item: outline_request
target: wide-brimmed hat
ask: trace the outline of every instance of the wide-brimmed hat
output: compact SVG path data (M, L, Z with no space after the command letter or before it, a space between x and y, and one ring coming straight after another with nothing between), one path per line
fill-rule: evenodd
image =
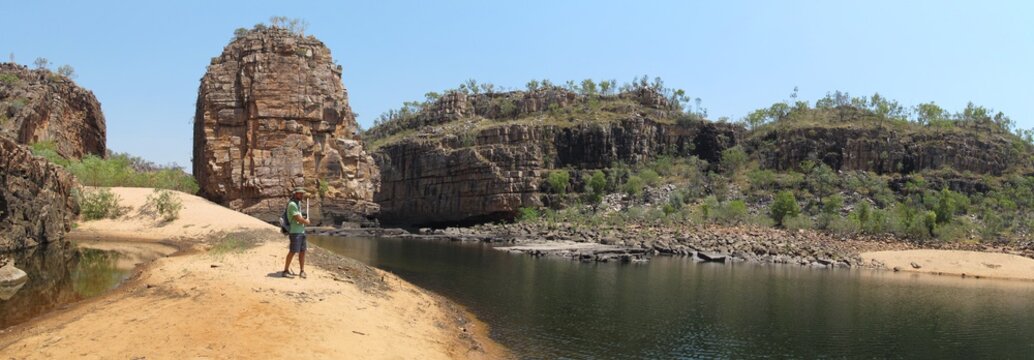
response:
M307 194L306 190L302 187L297 187L295 188L294 188L291 194L295 194L299 193L303 194Z

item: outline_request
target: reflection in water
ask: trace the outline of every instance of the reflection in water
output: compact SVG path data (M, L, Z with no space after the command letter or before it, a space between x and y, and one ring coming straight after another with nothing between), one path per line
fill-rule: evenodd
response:
M19 323L63 305L98 295L117 286L131 274L132 268L118 267L119 253L115 252L90 249L78 249L71 243L45 245L13 254L17 266L28 274L28 281L7 300L0 300L0 329Z
M4 301L9 299L13 297L25 284L25 282L21 282L13 285L0 285L0 301Z
M779 266L702 264L678 258L657 258L645 265L585 264L564 260L512 255L482 245L441 243L412 240L312 237L318 245L397 274L418 285L440 293L469 308L492 328L492 337L524 357L537 358L671 358L700 357L745 358L757 357L796 358L836 357L865 358L1011 358L1028 356L1034 348L1034 283L954 278L860 270L816 270L793 266Z
M83 298L95 296L113 288L127 277L129 268L121 268L117 266L121 254L117 252L88 249L80 249L79 263L71 273L73 289L76 294Z

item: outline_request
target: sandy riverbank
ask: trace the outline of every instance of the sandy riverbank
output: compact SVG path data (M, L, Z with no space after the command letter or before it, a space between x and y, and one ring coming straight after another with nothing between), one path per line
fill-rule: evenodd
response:
M900 271L904 271L944 275L1034 281L1034 259L1011 254L954 250L918 249L914 250L881 251L861 253L862 258L868 261L874 260L885 264L888 269L896 269Z
M487 338L485 327L449 301L420 289L392 275L314 248L306 268L308 279L282 278L276 273L282 269L286 243L273 226L191 195L179 194L184 204L180 219L164 224L139 211L151 189L113 188L125 205L132 208L123 219L83 222L71 235L88 246L92 239L119 239L161 243L181 249L180 255L161 258L143 267L141 273L112 293L0 332L0 353L9 358L299 358L404 359L489 358L506 357L505 350Z

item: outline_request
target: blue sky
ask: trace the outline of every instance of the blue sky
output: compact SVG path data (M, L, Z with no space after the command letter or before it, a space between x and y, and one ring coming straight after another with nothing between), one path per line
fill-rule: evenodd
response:
M736 120L752 110L786 98L797 85L802 99L813 101L836 89L859 95L878 93L907 105L933 101L952 111L960 110L969 101L1004 112L1025 128L1034 127L1034 70L1034 1L712 1L371 1L367 2L241 1L112 2L94 1L2 1L4 22L0 37L0 57L13 52L18 63L29 64L37 57L46 57L56 65L69 64L77 70L79 84L95 92L108 120L108 147L164 164L176 162L189 168L192 145L192 121L199 82L211 57L219 55L237 27L252 27L276 14L308 20L309 32L324 41L344 69L343 80L362 126L368 127L377 115L408 100L421 99L427 91L450 88L469 78L506 87L522 87L529 79L576 80L587 78L627 81L638 75L662 76L668 86L683 89L702 100L712 119L725 115Z

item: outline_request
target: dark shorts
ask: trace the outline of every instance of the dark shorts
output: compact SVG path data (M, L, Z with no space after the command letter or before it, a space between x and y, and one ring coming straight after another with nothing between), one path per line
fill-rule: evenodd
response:
M289 238L290 242L289 247L289 251L294 253L301 252L306 252L307 248L306 234L289 234Z

